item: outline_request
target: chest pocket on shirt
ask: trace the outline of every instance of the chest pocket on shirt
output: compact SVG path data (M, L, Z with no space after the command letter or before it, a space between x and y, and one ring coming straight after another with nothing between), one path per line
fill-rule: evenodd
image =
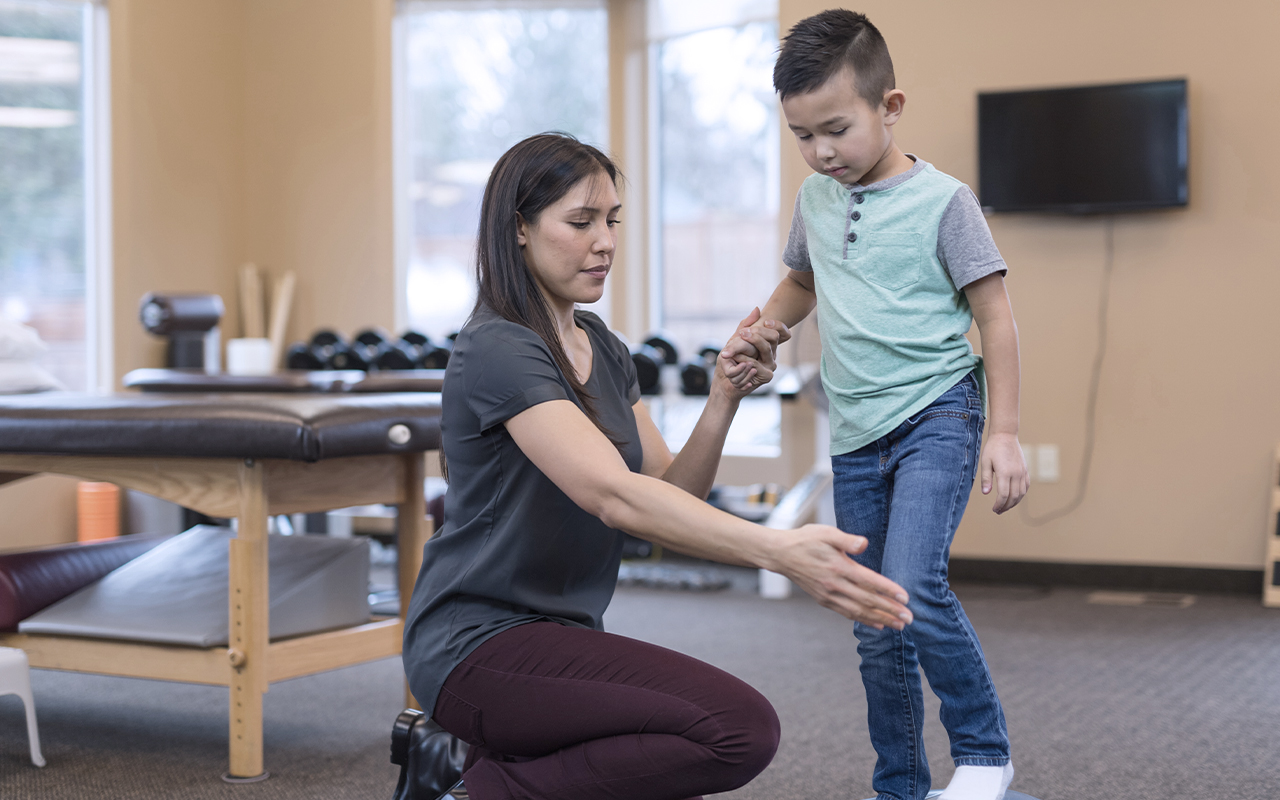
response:
M900 290L915 284L921 279L924 258L923 238L920 234L900 232L869 236L866 246L849 253L855 261L857 272L871 283L889 290Z

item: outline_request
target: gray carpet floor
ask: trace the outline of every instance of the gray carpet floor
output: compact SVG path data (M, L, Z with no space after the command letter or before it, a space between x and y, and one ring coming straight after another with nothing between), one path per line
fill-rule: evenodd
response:
M1253 597L1201 596L1190 608L1102 606L1085 603L1085 591L973 586L957 587L982 639L1008 718L1017 773L1012 787L1043 800L1277 800L1280 796L1280 610L1261 608ZM388 761L389 728L402 703L399 661L391 659L273 685L265 698L267 782L233 787L220 782L227 750L226 689L43 671L32 672L47 768L37 769L28 762L20 704L15 697L0 698L0 799L85 798L227 800L383 800L390 797L397 771ZM681 650L741 676L771 699L783 722L783 741L774 763L751 785L721 797L730 800L855 800L869 796L874 757L866 740L865 709L850 624L803 596L784 601L763 601L741 588L707 593L621 588L606 620L611 630ZM936 785L944 785L952 770L935 700L930 696L926 740Z

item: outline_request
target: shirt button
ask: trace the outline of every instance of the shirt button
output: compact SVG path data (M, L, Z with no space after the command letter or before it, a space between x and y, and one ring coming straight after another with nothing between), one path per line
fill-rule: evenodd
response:
M847 237L847 240L851 243L856 242L857 238L856 232L850 232Z
M854 199L855 203L860 204L864 202L864 196L861 194L855 194Z
M851 217L853 221L857 221L861 219L861 213L855 210L852 214Z

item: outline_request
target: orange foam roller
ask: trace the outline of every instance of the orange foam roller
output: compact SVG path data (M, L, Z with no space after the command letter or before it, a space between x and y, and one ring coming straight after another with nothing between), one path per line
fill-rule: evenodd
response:
M120 533L120 488L114 484L102 482L80 482L77 487L78 537L80 542L117 538Z

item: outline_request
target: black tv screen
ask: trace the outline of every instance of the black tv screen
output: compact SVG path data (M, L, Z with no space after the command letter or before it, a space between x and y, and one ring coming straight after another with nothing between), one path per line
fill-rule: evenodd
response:
M1187 205L1187 85L1184 79L1140 83L987 93L978 95L979 147L979 194L982 205L994 211L1029 211L1083 213L1104 213Z

